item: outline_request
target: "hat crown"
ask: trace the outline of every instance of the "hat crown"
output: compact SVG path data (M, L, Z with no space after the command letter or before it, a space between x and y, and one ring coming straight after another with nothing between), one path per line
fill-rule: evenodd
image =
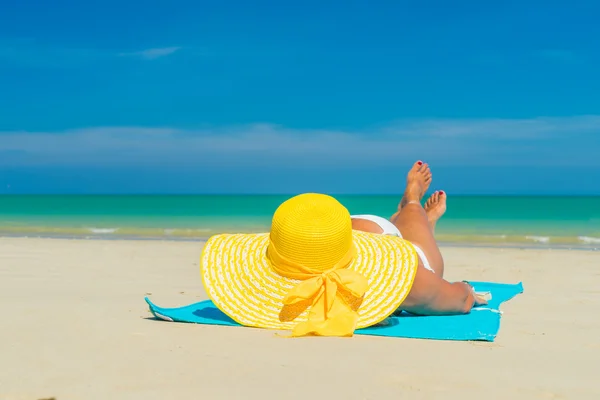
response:
M280 255L293 262L315 270L327 271L335 265L351 250L353 241L351 217L348 210L333 197L322 194L307 193L290 198L279 206L273 216L270 235L270 239Z

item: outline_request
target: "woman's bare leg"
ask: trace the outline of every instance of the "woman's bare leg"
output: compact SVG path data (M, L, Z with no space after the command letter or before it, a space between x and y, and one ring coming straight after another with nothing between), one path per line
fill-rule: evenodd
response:
M407 186L398 212L391 218L391 222L395 224L400 231L404 239L412 243L422 249L435 273L443 278L444 263L443 258L440 252L433 234L432 225L424 208L422 207L420 202L431 180L431 173L427 165L416 163L408 173L407 182ZM435 209L439 212L443 207L445 212L445 194L441 195L444 199L442 208L438 195Z
M421 200L424 195L429 188L432 180L432 174L428 164L424 163L421 161L417 161L413 166L409 172L407 178L407 186L411 180L412 174L420 173L424 178L421 197L418 199ZM403 196L400 201L398 205L396 213L390 217L390 221L394 221L407 201L406 196Z
M444 191L435 191L430 197L427 201L424 206L425 211L427 215L429 223L433 233L435 233L435 228L438 221L444 214L446 210L446 203L447 197Z

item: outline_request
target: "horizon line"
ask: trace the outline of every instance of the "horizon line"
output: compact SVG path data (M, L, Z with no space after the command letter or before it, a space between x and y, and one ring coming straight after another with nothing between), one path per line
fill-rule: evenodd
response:
M198 193L156 193L152 192L144 193L105 193L101 192L93 193L0 193L0 197L17 196L77 196L81 197L90 196L111 196L115 197L152 196L190 197L195 196L228 196L232 197L237 196L254 196L258 197L289 196L294 196L305 193L320 193L332 196L376 197L387 197L396 196L401 197L403 193L331 193L304 191L295 193ZM590 194L572 193L568 194L548 193L529 194L525 193L507 193L501 194L479 193L458 193L454 194L450 193L448 197L600 197L600 193L594 194ZM426 192L424 197L430 195L435 192Z

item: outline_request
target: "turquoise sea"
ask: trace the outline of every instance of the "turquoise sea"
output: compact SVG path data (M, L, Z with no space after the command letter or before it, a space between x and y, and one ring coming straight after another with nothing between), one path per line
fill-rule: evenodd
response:
M147 195L116 196L104 195L78 196L74 195L0 195L0 236L110 238L130 238L200 240L221 232L259 232L268 230L271 216L278 205L291 196L255 195L181 195L177 196ZM438 224L436 236L444 244L474 245L562 247L592 249L600 249L600 197L529 197L449 196L448 211ZM354 214L367 213L388 217L395 211L400 196L342 196L335 197Z

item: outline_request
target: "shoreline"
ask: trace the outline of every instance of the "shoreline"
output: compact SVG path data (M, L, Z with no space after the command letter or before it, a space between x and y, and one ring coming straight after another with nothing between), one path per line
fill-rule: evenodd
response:
M172 237L167 236L161 237L150 237L130 235L121 235L115 234L101 235L101 234L85 236L77 235L41 235L33 236L29 235L7 234L0 233L0 240L5 238L12 239L34 239L38 240L42 239L82 241L119 241L162 242L186 242L205 243L210 237ZM556 250L575 251L596 252L600 251L600 245L582 245L535 243L522 243L459 242L454 242L439 240L438 244L440 248L489 249L539 250Z

